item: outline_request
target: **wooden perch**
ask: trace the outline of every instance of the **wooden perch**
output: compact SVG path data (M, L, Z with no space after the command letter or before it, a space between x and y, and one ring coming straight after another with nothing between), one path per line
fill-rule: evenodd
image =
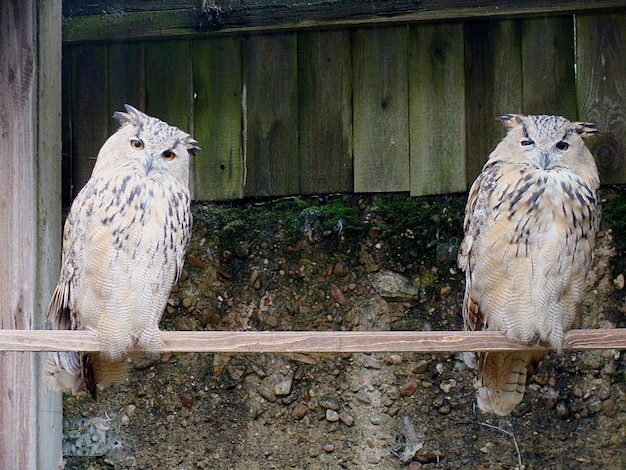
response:
M185 332L165 332L164 352L278 353L309 352L447 352L525 350L542 347L528 344L515 339L507 338L503 332L421 331L320 332L300 331L202 331ZM0 351L99 351L98 340L88 331L12 330L0 330ZM626 329L600 329L596 330L570 330L565 335L563 349L581 350L602 349L626 349Z

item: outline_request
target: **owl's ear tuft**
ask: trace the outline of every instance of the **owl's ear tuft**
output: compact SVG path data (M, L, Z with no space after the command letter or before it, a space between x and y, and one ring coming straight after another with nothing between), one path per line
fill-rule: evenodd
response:
M596 125L592 123L584 122L572 122L570 126L571 131L577 133L583 138L590 137L590 136L598 134L599 132Z
M198 142L189 137L185 142L185 143L188 153L192 155L192 156L196 156L199 151L202 150L198 146Z
M113 118L119 121L120 125L123 126L129 124L140 125L142 121L149 117L143 113L135 108L127 104L124 105L127 112L116 112L113 114Z
M509 129L523 123L523 117L522 115L514 114L506 114L508 115L503 115L496 118L496 120L503 123Z

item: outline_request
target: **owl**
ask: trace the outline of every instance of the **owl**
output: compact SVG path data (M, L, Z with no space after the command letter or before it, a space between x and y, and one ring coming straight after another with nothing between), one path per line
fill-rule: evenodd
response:
M90 178L74 200L64 226L62 260L59 281L50 301L47 318L52 329L89 330L98 338L102 351L95 353L65 352L50 353L46 359L44 375L49 386L54 390L77 394L87 390L97 400L98 385L117 382L125 375L127 354L136 347L156 352L163 346L163 336L158 324L172 288L180 275L190 237L191 223L189 181L189 159L199 149L195 140L188 134L126 104L126 112L116 112L113 117L119 121L121 127L102 145Z
M508 129L506 136L495 148L470 190L464 221L464 237L458 256L458 264L465 272L466 280L463 315L466 330L497 330L524 341L548 346L560 352L564 333L578 322L600 220L601 205L598 197L599 179L596 163L581 139L598 132L593 124L569 121L561 116L540 115L536 116L507 115L498 118ZM523 398L527 380L532 376L544 354L540 352L480 352L464 354L465 362L478 370L478 405L481 410L507 416Z

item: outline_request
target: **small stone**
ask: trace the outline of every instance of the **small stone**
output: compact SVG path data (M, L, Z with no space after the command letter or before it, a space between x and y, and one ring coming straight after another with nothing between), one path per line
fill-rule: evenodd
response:
M203 268L206 266L204 262L197 257L192 254L187 255L187 260L190 265L197 268Z
M413 395L416 391L418 387L418 386L417 382L413 381L409 381L401 388L399 392L400 396L405 397L409 397Z
M192 306L193 302L192 298L186 297L182 300L182 304L183 308L187 308L186 309Z
M439 387L444 393L448 393L455 387L457 383L455 379L449 379L440 383Z
M341 289L335 284L331 284L330 287L330 291L333 298L336 303L343 306L347 304L347 301Z
M425 360L420 360L415 364L411 370L411 373L416 374L422 374L426 372L428 368L428 362Z
M129 416L131 416L135 413L137 406L133 404L129 404L126 408L126 411Z
M398 354L393 354L389 356L389 362L393 365L400 365L402 362L402 356Z
M354 422L354 418L349 414L344 411L344 412L339 413L339 418L341 422L348 426L352 426Z
M608 417L615 417L617 413L617 407L616 402L612 399L610 398L604 401L603 401L602 405L601 410L604 415Z
M327 409L325 415L326 419L331 422L335 422L339 421L339 414L338 412L331 409Z
M449 414L451 410L451 409L449 404L445 404L439 408L438 411L440 414L445 415Z
M321 408L337 411L340 409L340 405L339 401L335 398L330 396L322 396L319 400L319 404Z
M274 386L274 392L276 396L283 396L288 395L291 391L292 383L293 379L293 375L286 377L280 377Z
M327 442L322 446L322 450L326 453L332 453L335 449L335 445L331 442Z
M553 410L556 406L560 396L559 392L553 389L548 389L550 390L546 391L541 400L542 407L549 410Z
M262 397L269 402L272 403L276 402L276 396L274 392L268 387L262 384L258 386L257 391L261 397Z
M601 400L607 400L610 396L610 390L608 387L604 386L597 391L596 396Z
M375 414L371 416L370 417L370 422L374 425L380 425L384 424L387 420L388 419L386 415L379 414Z
M562 401L556 404L556 417L563 420L568 419L570 415L570 411L566 403Z
M123 414L120 420L122 425L125 426L129 425L130 421L129 415Z
M619 274L613 281L613 282L617 289L621 290L624 289L625 281L624 274Z
M234 252L237 257L242 258L247 258L249 254L249 248L250 248L248 243L244 241L243 241L236 245Z
M140 357L133 362L133 368L136 370L143 370L148 368L152 366L154 362L152 358L146 355Z
M452 290L451 286L447 285L447 286L442 287L440 291L440 295L444 298L449 296Z
M182 395L180 398L182 404L187 408L192 408L193 404L193 399L191 396L187 395Z
M302 403L298 403L298 404L294 406L291 413L292 417L297 420L301 420L308 414L309 410L308 406L306 404Z
M334 265L333 270L333 274L339 277L344 277L348 274L348 270L346 264L343 262L338 262Z

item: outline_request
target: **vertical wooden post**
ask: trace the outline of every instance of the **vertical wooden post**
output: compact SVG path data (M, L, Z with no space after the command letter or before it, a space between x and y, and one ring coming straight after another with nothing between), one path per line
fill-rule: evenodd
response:
M0 206L0 242L4 251L0 261L0 329L31 329L42 324L53 276L51 269L58 270L58 249L60 232L60 86L61 1L10 0L0 3L0 183L5 196ZM57 468L61 457L60 424L60 401L42 388L39 355L25 352L13 352L0 355L0 467L31 470Z

